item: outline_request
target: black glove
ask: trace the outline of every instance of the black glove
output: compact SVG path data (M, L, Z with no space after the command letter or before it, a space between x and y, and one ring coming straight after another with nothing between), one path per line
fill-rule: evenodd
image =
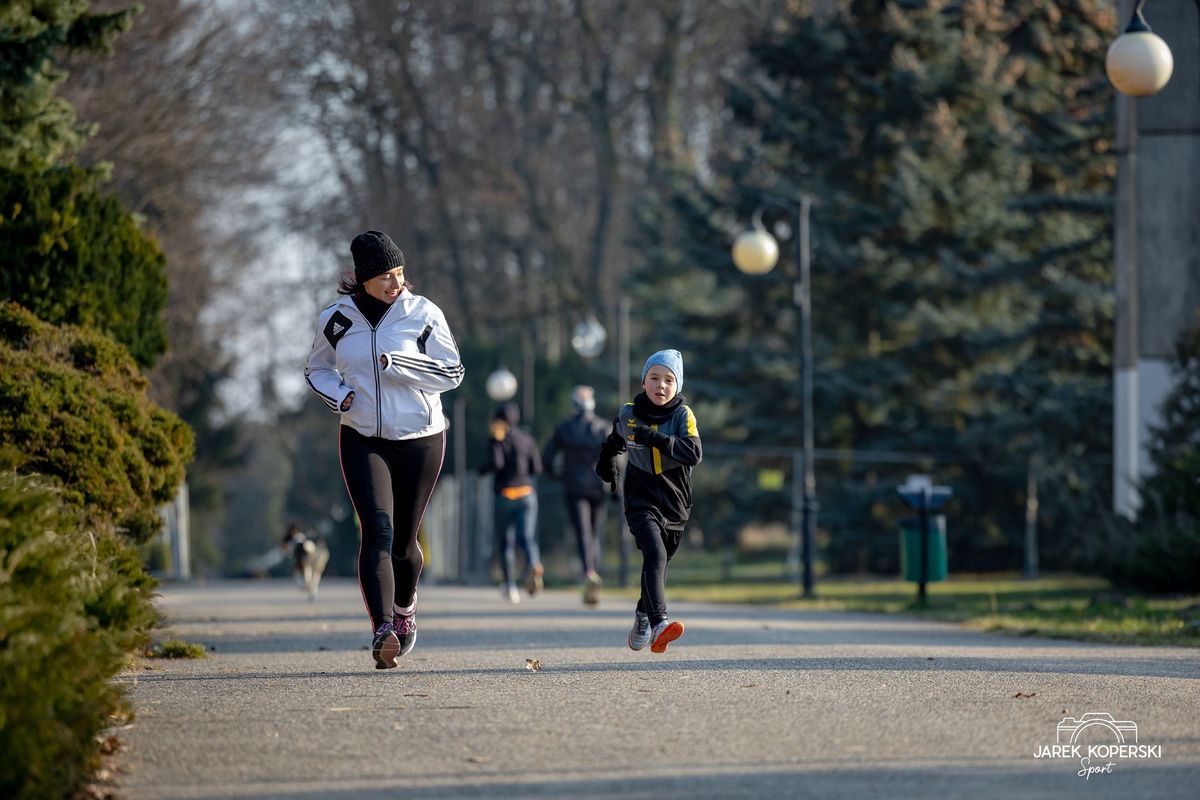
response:
M639 425L634 429L633 436L634 442L641 445L646 446L662 448L667 446L670 440L669 436L646 426Z
M597 463L595 469L596 474L606 483L612 483L616 481L616 470L612 458L600 458Z

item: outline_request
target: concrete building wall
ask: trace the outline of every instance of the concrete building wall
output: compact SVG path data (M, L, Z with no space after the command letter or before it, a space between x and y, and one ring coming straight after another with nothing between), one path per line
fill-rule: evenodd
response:
M1149 426L1158 422L1160 404L1171 388L1169 361L1180 333L1197 322L1200 311L1200 4L1195 0L1149 0L1142 11L1149 25L1171 48L1175 69L1167 86L1155 96L1138 99L1119 97L1117 111L1119 162L1116 211L1115 252L1117 279L1117 334L1115 366L1114 508L1130 516L1137 508L1136 484L1150 466L1145 450ZM1135 3L1123 0L1118 31L1124 30Z

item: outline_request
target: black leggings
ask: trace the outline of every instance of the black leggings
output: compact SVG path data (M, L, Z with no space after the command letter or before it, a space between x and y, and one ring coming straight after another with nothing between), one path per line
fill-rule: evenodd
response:
M665 528L659 518L648 512L632 512L627 515L628 526L643 556L643 564L641 576L641 593L636 610L648 616L652 626L668 618L665 594L665 582L668 564L677 550L681 540L682 531L672 531Z
M602 546L607 502L605 498L592 498L584 496L566 495L566 503L571 523L575 530L579 555L585 579L590 572L599 572L602 555Z
M414 604L417 584L423 565L423 556L417 540L419 527L441 469L445 448L445 431L418 439L394 441L365 436L344 424L340 429L339 451L344 481L360 523L361 533L358 568L360 586L371 620L373 631L380 623L393 621L393 606L406 608Z

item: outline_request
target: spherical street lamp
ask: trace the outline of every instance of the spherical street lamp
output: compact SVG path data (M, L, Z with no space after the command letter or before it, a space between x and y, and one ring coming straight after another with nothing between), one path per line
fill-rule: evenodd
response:
M490 374L486 380L486 391L489 397L496 402L505 402L510 400L517 394L518 384L516 377L503 364Z
M1106 71L1109 79L1118 91L1131 96L1142 97L1155 94L1167 84L1173 71L1173 56L1167 44L1152 31L1142 15L1142 10L1145 0L1138 0L1131 20L1124 33L1111 43L1106 56Z
M575 326L571 341L572 346L581 357L589 359L598 356L604 349L607 338L607 331L594 315L589 313L587 317Z
M776 239L766 230L761 221L761 209L753 218L753 229L744 232L736 237L732 250L732 257L736 267L742 272L749 275L761 275L770 272L779 261L779 247Z

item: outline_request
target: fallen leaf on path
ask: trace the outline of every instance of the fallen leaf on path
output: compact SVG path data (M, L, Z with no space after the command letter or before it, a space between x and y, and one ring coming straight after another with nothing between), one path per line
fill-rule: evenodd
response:
M97 737L99 745L99 750L102 755L111 755L118 752L122 749L122 745L119 739L114 735L110 735L106 737L102 736Z
M526 658L526 669L535 672L540 671L541 667L540 660L535 658Z

